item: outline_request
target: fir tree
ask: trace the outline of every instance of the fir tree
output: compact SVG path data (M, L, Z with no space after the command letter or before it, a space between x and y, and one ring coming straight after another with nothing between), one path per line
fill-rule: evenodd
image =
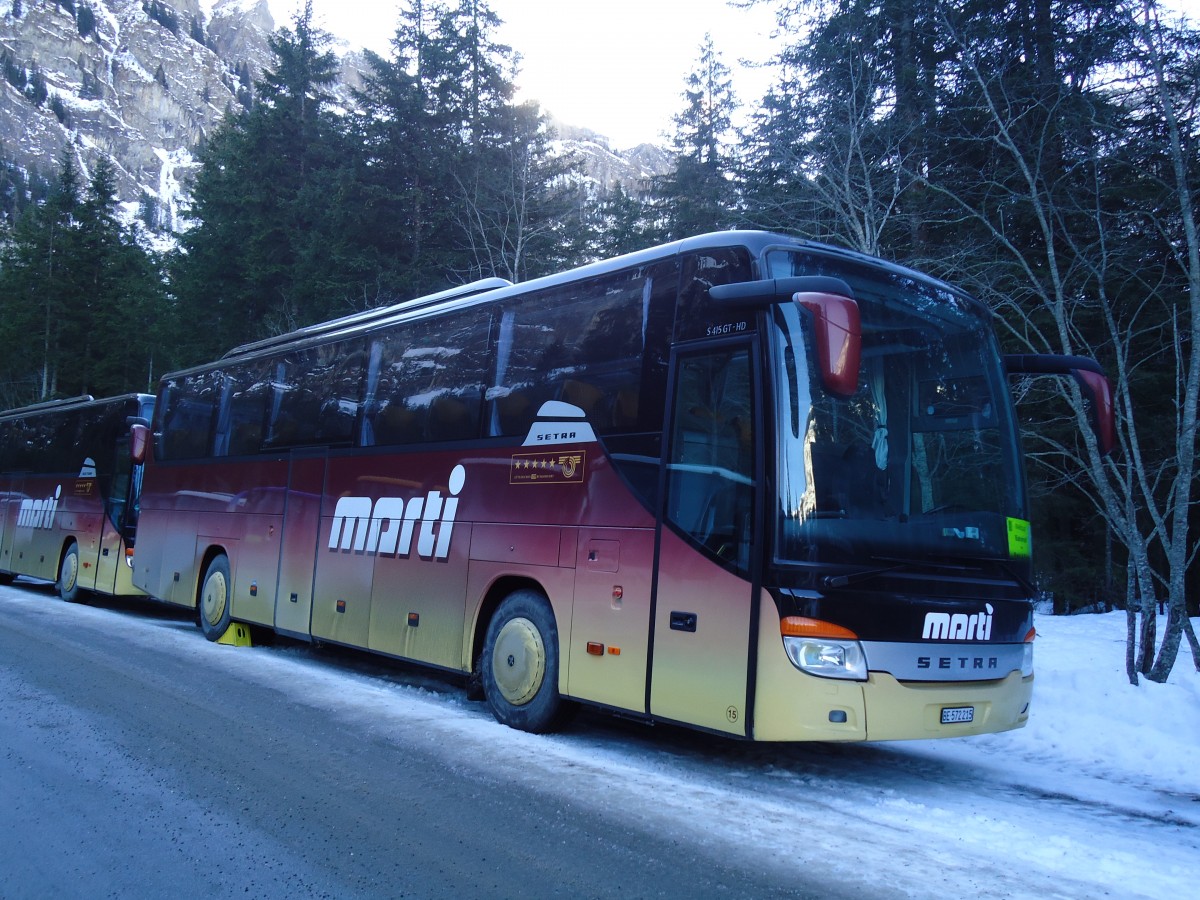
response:
M211 326L203 335L181 331L180 344L188 360L215 355L248 338L327 318L339 312L353 291L347 288L336 261L347 236L331 224L340 218L340 203L332 202L353 185L338 174L349 152L341 135L341 121L326 107L336 63L327 49L328 37L312 26L311 4L305 4L290 29L281 29L269 41L277 60L258 84L259 103L228 120L202 151L202 164L194 189L194 213L200 221L181 241L186 252L176 258L172 272L183 320L202 309Z
M86 188L81 187L73 158L67 151L61 159L58 175L45 202L25 208L0 259L0 338L9 346L24 346L33 351L10 355L4 362L3 382L27 386L25 395L6 398L18 402L86 392L109 395L147 387L143 379L156 338L155 326L163 295L161 278L151 259L115 218L116 184L111 164L99 162Z
M735 101L729 69L723 63L710 35L705 36L697 66L687 77L684 108L675 118L673 148L676 159L675 172L654 180L653 191L655 205L669 237L678 238L732 226L736 207L735 188L732 178L735 166L730 144L731 122Z

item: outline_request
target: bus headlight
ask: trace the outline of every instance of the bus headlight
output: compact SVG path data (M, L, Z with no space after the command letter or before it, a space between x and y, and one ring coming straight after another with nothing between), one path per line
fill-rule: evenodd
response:
M1023 653L1021 669L1021 675L1024 677L1032 676L1034 672L1033 665L1033 656L1034 640L1036 636L1036 630L1031 628L1026 637L1023 646Z
M867 677L867 666L864 652L854 632L842 626L806 617L790 616L782 619L780 628L786 653L793 664L804 672L821 677L866 681Z
M806 673L822 677L864 681L868 678L865 657L861 644L856 640L846 640L823 638L784 637L785 650L794 665Z

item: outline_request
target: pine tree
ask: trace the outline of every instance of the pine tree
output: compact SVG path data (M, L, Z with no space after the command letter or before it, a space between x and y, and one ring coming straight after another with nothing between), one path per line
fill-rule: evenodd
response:
M639 250L666 240L666 235L654 218L654 207L648 198L630 194L620 185L616 185L612 190L601 196L592 209L588 209L588 242L592 255L598 258L612 257Z
M7 345L35 348L34 353L11 354L4 362L3 383L9 386L3 397L15 404L67 394L111 394L146 388L145 373L155 340L155 325L163 296L162 281L152 260L116 219L116 180L110 163L99 161L86 189L81 186L75 163L69 152L62 156L58 175L45 202L25 209L0 260L0 337Z
M735 98L729 69L723 63L710 35L706 35L696 67L688 76L684 93L685 107L675 118L675 130L672 141L676 162L674 173L654 179L653 191L655 205L668 237L679 238L731 226L735 220L737 202L733 177L735 162L730 145Z
M358 96L363 112L354 122L363 161L364 214L359 237L375 258L386 292L402 297L446 287L446 271L456 267L456 241L453 236L453 174L461 157L461 134L441 107L445 102L436 73L441 67L434 64L434 19L426 3L418 1L402 8L388 59L368 53L368 72Z
M582 199L571 176L573 163L552 154L546 123L537 109L513 105L512 49L497 43L492 36L500 21L482 0L448 4L416 1L403 7L388 60L373 56L360 98L364 112L355 127L366 156L361 171L369 199L364 238L384 270L385 288L403 296L446 287L450 283L491 275L520 279L579 259Z
M348 154L340 122L328 108L328 88L335 76L336 61L327 49L328 37L313 26L310 2L297 15L292 29L283 28L269 39L276 61L257 85L259 102L228 120L202 151L202 164L194 189L194 212L200 223L181 238L183 248L172 264L173 280L184 321L202 311L210 326L201 336L181 326L179 343L185 359L203 359L257 336L320 320L344 311L353 294L337 270L336 257L349 236L332 225L331 207L341 208L342 191L352 182L341 173Z

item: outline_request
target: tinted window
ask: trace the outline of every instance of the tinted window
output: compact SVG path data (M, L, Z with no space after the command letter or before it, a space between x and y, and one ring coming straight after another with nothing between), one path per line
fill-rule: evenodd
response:
M479 434L490 322L487 312L470 311L409 324L376 335L371 347L369 372L366 383L366 412L360 441L364 444L392 445L426 441L435 442L476 438Z
M653 280L640 268L521 297L507 304L500 315L495 379L489 389L489 432L494 435L525 435L542 405L547 400L561 400L581 408L597 433L633 430L637 422L643 357L650 317Z
M190 459L209 455L217 407L222 394L223 376L219 371L210 371L186 378L170 379L164 393L164 406L160 426L161 439L160 456L164 459Z
M709 298L708 289L715 285L741 282L753 279L750 255L744 247L733 247L703 251L685 258L676 327L676 340L744 333L754 327L755 319L751 311L716 304Z
M88 477L93 471L104 473L111 471L116 440L127 432L125 424L126 416L135 414L136 406L128 401L122 400L64 410L46 411L8 420L0 424L0 470L45 473L66 473Z
M273 392L269 363L257 362L244 365L226 375L215 444L215 455L237 456L258 453L263 447L268 412L270 408Z
M363 338L314 346L290 353L272 364L273 395L267 446L281 448L314 445L343 445L352 442L361 401L367 357Z
M677 368L674 409L667 466L667 519L720 561L745 572L749 565L754 479L754 396L749 352L741 348L681 357Z
M78 420L78 437L76 443L67 445L66 469L82 474L87 460L91 460L93 469L101 475L106 475L112 471L115 464L113 459L118 439L128 431L125 425L127 411L125 402L121 402L80 410Z

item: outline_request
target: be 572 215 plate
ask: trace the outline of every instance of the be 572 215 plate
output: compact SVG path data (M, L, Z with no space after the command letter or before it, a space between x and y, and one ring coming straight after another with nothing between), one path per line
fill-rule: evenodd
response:
M973 722L974 712L974 707L954 707L950 708L943 708L941 712L941 724L969 723Z

